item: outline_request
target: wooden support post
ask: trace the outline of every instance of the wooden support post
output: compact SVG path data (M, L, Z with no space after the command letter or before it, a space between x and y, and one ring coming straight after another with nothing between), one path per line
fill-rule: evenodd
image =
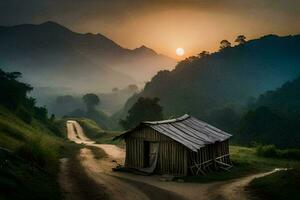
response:
M215 146L216 145L212 146L212 150L213 160L214 169L216 170L217 169L216 156L216 151Z
M184 175L186 176L188 173L188 163L187 161L188 155L187 156L188 152L185 147L184 152Z

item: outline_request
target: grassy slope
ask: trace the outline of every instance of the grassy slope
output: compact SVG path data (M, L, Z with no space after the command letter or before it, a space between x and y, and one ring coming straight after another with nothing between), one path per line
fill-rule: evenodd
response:
M3 107L0 107L0 147L8 149L9 150L0 150L0 199L59 199L60 195L59 186L57 182L57 178L60 148L63 143L57 136L42 124L35 120L30 125L25 123L18 118Z
M300 194L299 190L300 184L300 169L298 168L299 169L294 169L285 171L281 171L268 176L256 179L251 182L248 188L248 189L261 199L270 200L279 200L296 199L300 199Z
M119 146L123 146L124 144L124 142L120 141L113 141L112 139L116 136L117 136L121 134L121 132L113 131L107 131L102 129L92 120L84 118L79 118L81 119L73 119L75 120L80 124L85 132L86 135L91 139L95 141L98 143L115 144Z
M257 156L256 151L254 148L241 147L237 146L230 146L230 152L232 161L234 166L230 172L222 171L211 173L205 176L193 177L186 177L182 178L186 181L195 182L205 182L218 181L227 180L249 175L255 173L263 172L271 170L282 167L287 168L293 167L294 168L300 168L300 161L297 161L285 159L280 159L268 158Z

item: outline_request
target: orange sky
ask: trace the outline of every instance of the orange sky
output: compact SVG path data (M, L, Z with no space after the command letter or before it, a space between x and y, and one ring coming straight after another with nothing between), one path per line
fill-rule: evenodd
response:
M88 1L82 0L63 1L55 0L27 0L25 4L21 4L16 0L4 0L0 5L1 11L0 16L0 25L13 25L23 23L40 23L51 20L66 26L75 31L83 33L89 32L96 33L100 33L110 38L122 46L128 48L134 48L145 45L160 53L179 59L175 52L176 48L180 47L184 48L186 52L185 56L194 55L204 50L213 51L217 50L222 39L226 39L233 42L235 37L240 34L244 34L249 39L256 38L266 34L277 34L281 35L296 34L300 33L300 0L150 0L92 0ZM12 16L11 13L17 13Z
M122 46L129 48L135 48L144 44L160 53L179 59L182 59L174 53L177 47L181 47L185 49L186 53L184 57L194 55L204 50L213 51L218 50L220 41L226 39L233 43L236 36L243 33L249 39L256 38L266 34L275 34L284 35L300 33L300 20L298 21L294 15L286 15L281 18L274 20L272 12L268 13L264 11L238 14L224 12L199 10L195 9L181 9L163 10L158 12L148 13L134 17L130 17L120 23L116 22L112 24L108 24L100 22L96 19L84 23L79 27L73 27L82 33L88 30L95 33L100 32L111 38Z

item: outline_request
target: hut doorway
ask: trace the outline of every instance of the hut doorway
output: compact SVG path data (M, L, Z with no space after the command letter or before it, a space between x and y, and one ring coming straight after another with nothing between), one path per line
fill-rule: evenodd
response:
M158 142L156 142L144 141L144 167L147 168L154 168L156 167L158 151Z

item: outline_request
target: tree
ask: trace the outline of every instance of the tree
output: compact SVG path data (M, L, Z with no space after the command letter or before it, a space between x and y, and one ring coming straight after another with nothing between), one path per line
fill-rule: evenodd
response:
M216 108L211 110L206 118L207 118L208 122L212 123L212 125L214 125L219 128L225 131L232 132L233 132L236 127L237 127L241 117L238 112L237 112L230 106L223 106L225 107Z
M222 40L220 43L220 48L221 50L231 47L231 43L227 40Z
M125 120L120 120L120 124L126 129L129 129L134 127L138 125L140 122L150 120L159 120L163 119L163 108L158 104L159 100L158 98L152 98L154 99L148 98L140 97L134 105L129 109L128 114Z
M238 35L235 41L236 42L240 45L247 43L246 42L246 37L243 35Z
M29 85L25 83L21 82L20 83L17 79L21 77L21 73L19 72L5 72L0 69L0 90L2 95L0 95L0 103L7 108L13 111L16 111L26 102L27 98L27 93L31 91L33 88Z
M277 146L286 147L288 143L291 147L292 145L291 137L286 137L286 133L290 134L293 132L289 126L289 122L283 118L280 114L273 110L267 107L263 106L256 109L248 111L245 115L241 120L236 134L234 139L240 144L247 145L254 143L270 144L274 144Z
M47 122L48 120L48 112L46 108L44 107L35 107L34 112L34 117L39 120L43 122Z
M198 57L194 56L191 56L187 58L190 63L194 62L194 61L198 60Z
M198 54L198 57L202 58L208 56L210 53L207 51L202 51L202 52Z
M134 84L130 84L129 86L128 84L128 89L133 92L137 92L138 90L138 86Z
M85 95L84 94L83 99L84 103L86 104L87 110L88 111L94 110L94 107L98 105L100 102L100 101L99 97L95 94L91 93L89 93Z
M56 119L54 114L51 114L50 121L51 122L53 123L55 120Z

